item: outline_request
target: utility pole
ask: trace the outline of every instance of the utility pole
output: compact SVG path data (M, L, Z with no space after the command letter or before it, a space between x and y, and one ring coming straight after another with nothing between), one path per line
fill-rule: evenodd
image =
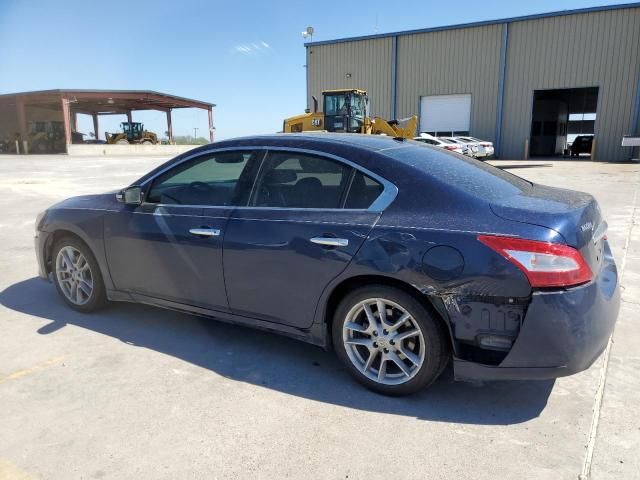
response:
M197 138L197 133L198 127L194 127L194 142Z

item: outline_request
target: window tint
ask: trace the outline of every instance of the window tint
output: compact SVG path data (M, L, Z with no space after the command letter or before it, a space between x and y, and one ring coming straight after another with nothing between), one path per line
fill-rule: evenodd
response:
M422 170L431 176L453 187L475 196L491 201L518 194L531 188L531 183L506 171L482 162L461 156L434 155L433 151L417 144L403 148L389 149L383 153L398 161Z
M348 209L368 209L374 201L379 197L383 190L383 186L375 180L358 171L356 171L351 184L344 207Z
M146 199L148 203L177 204L182 205L237 206L246 205L253 183L258 164L260 152L244 151L228 151L204 155L184 163L159 176L153 183Z
M326 158L292 152L271 152L268 156L264 164L252 205L263 207L302 208L339 208L351 174L352 167Z

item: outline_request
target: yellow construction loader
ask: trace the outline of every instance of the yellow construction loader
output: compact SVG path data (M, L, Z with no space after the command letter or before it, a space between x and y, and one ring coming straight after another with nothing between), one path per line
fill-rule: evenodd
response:
M107 144L157 144L158 142L157 135L152 132L144 130L144 124L137 122L122 122L121 127L123 131L118 133L111 133L105 132L105 137Z
M380 117L370 118L367 91L360 89L340 89L322 91L323 99L323 112L318 112L318 103L316 98L312 96L314 105L313 112L307 111L303 114L285 119L283 125L283 133L289 133L315 131L370 134L381 134L394 137L411 138L415 137L417 125L417 115L401 120L404 126L400 126L400 120L387 120Z

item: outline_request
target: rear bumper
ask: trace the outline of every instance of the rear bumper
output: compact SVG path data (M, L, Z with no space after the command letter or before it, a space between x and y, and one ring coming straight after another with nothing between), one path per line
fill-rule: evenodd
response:
M617 318L620 302L617 268L612 257L608 251L597 279L585 285L564 291L537 292L533 294L519 334L508 354L498 366L485 365L454 358L454 371L456 379L467 380L503 380L548 379L574 374L590 367L605 349Z

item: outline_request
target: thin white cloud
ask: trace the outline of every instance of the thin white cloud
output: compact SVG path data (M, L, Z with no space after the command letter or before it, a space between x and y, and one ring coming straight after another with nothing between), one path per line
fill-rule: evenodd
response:
M263 41L254 42L239 44L234 46L231 50L232 54L252 55L263 52L270 51L271 47L267 42Z

